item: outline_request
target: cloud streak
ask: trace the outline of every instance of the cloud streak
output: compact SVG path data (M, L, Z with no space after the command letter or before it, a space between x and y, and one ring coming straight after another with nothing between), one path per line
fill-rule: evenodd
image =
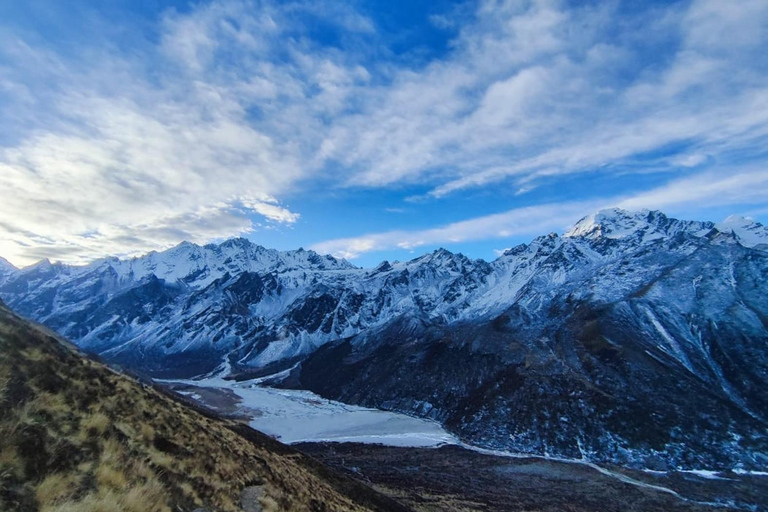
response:
M311 248L318 252L331 254L339 258L354 259L366 253L394 249L412 250L425 246L458 243L493 238L500 239L524 235L534 236L554 230L561 230L582 216L585 211L592 211L602 204L593 201L546 204L514 209L501 213L466 220L431 229L412 231L391 231L354 237L330 240L316 244Z
M312 246L313 250L352 260L366 253L397 249L413 249L421 247L490 239L502 240L522 236L535 236L550 232L561 233L587 213L610 207L618 207L629 210L650 209L665 209L678 212L682 207L692 212L703 206L725 206L739 204L760 204L768 194L768 174L761 169L740 169L729 175L704 173L688 178L672 181L664 185L629 197L625 196L546 204L512 209L501 213L474 218L430 229L410 231L391 231L325 241Z
M336 128L338 157L351 166L363 162L370 170L352 177L353 182L375 186L401 180L424 180L437 174L440 182L428 194L439 199L459 191L509 180L521 188L563 175L590 172L611 172L612 167L634 162L672 145L687 145L699 155L686 161L703 163L703 155L721 156L730 151L750 151L765 143L768 132L766 57L768 6L760 1L731 4L709 0L692 1L689 8L622 17L616 3L597 8L567 9L564 2L484 2L474 24L464 30L456 42L457 50L448 60L434 64L423 73L402 77L361 116ZM723 34L739 32L741 37L729 38Z

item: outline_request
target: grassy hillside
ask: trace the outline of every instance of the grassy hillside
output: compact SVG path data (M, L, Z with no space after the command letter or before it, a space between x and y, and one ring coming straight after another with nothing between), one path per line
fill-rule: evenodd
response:
M330 471L313 460L234 421L221 420L83 356L76 348L42 327L19 318L0 303L0 511L91 512L165 512L190 511L200 508L210 511L290 510L319 512L328 511L403 510L398 504L380 496L366 487Z

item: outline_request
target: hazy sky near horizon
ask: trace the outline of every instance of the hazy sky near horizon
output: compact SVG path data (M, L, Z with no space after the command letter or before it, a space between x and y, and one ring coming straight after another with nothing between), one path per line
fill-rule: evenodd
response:
M718 221L730 214L768 218L768 3L764 0L718 1L435 0L303 1L26 0L0 3L0 255L21 267L43 258L80 264L105 255L129 256L168 247L185 240L203 244L239 235L277 249L311 248L369 266L383 259L405 259L440 246L490 260L496 251L552 231L560 232L583 216L605 207L660 209L676 217Z

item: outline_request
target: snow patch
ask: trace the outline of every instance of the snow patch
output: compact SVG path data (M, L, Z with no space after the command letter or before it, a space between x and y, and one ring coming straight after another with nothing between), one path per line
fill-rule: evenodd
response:
M443 429L439 423L402 414L350 405L327 399L308 391L275 389L258 385L264 379L237 383L214 377L201 380L178 380L157 382L185 384L193 386L231 390L241 399L240 412L248 416L251 427L274 437L287 444L306 442L351 442L404 447L431 447L459 443L455 437ZM194 399L201 400L196 392L187 393Z

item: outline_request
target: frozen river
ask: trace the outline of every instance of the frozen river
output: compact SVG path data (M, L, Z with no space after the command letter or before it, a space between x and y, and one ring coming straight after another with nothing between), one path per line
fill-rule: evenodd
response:
M457 440L437 422L412 417L402 414L360 407L325 399L309 391L276 389L262 386L253 382L233 382L214 377L202 380L163 381L182 393L214 409L247 417L251 427L289 444L303 442L317 442L321 441L371 443L404 447L430 447L446 444L458 444Z

